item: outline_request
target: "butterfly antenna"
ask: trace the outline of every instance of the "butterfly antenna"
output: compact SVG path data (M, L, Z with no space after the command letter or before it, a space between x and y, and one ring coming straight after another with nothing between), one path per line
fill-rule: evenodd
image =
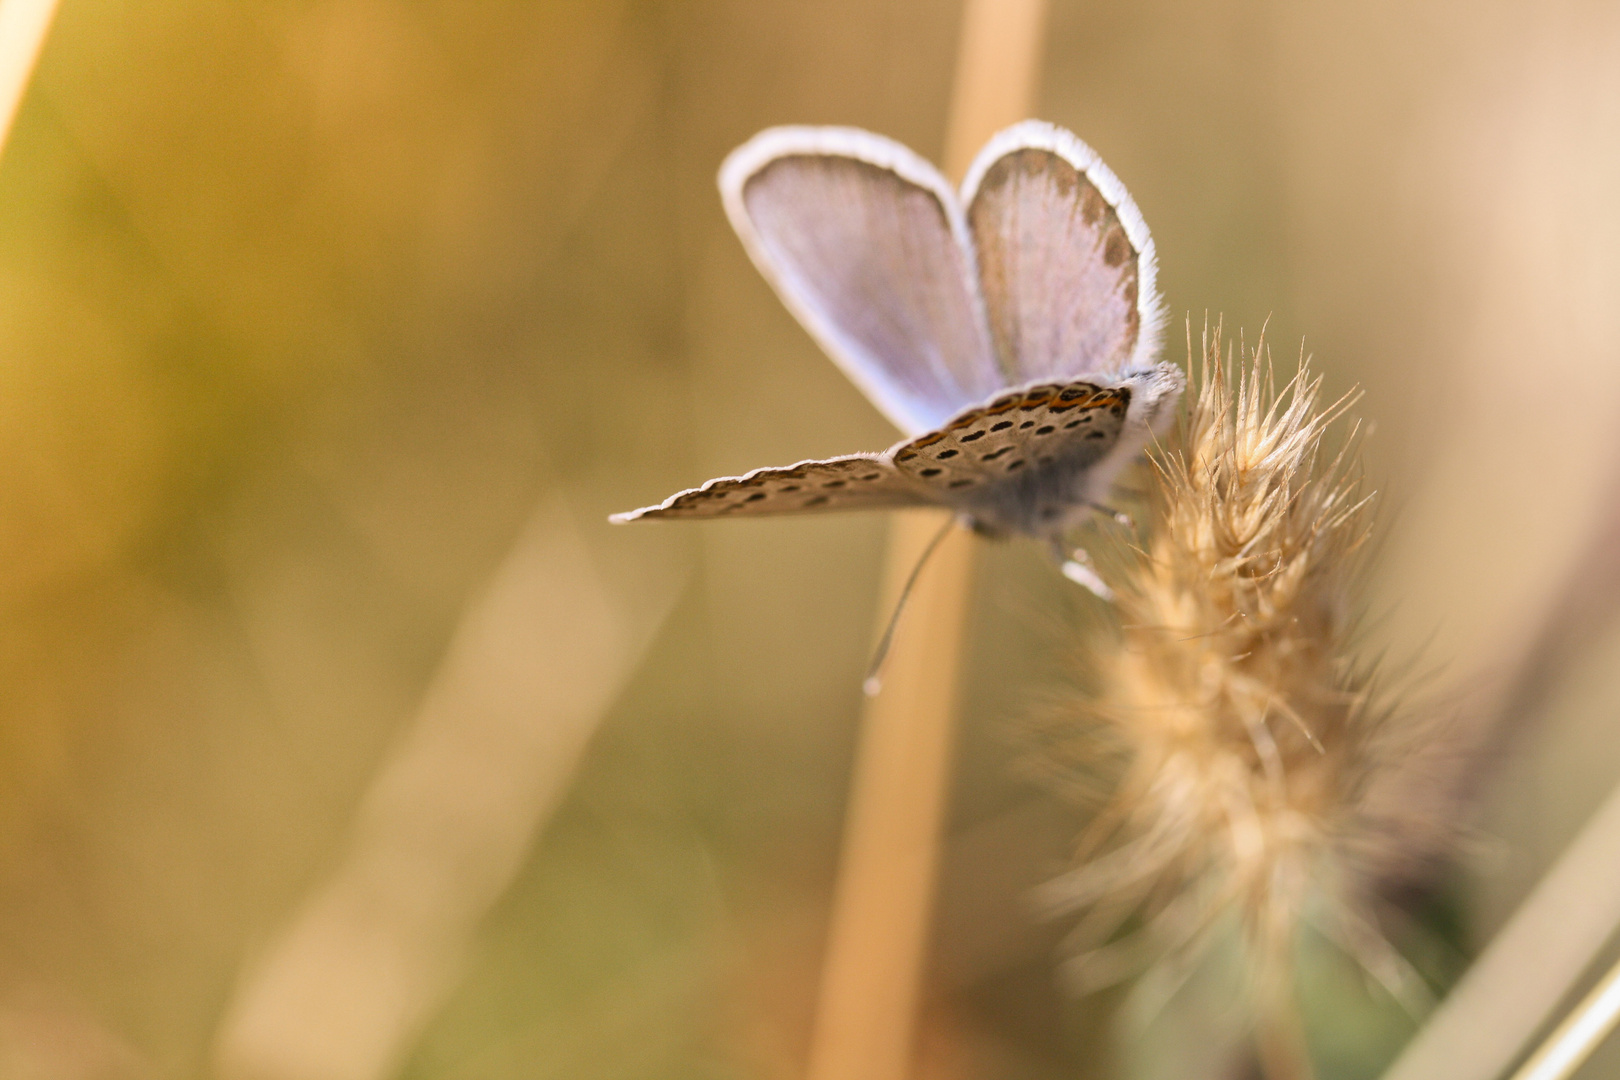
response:
M862 684L864 693L870 697L876 696L882 689L881 671L891 647L896 630L902 613L922 570L952 527L957 523L954 516L947 520L929 542L905 581L895 606L877 646Z

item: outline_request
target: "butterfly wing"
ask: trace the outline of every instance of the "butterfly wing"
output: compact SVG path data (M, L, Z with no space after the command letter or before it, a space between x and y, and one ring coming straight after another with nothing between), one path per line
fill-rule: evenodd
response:
M758 516L855 509L889 509L934 505L940 502L926 484L918 484L896 468L886 455L854 455L829 459L803 461L791 466L757 469L742 476L712 479L698 488L679 492L659 504L611 517L617 523L646 519L692 519Z
M1000 134L981 152L964 185L965 214L938 171L901 145L866 132L842 128L775 128L762 133L729 156L719 176L727 213L755 263L801 322L878 408L913 436L882 455L853 455L721 478L613 519L702 518L941 505L963 510L991 528L1045 535L1105 493L1114 473L1168 417L1185 381L1174 364L1153 364L1162 320L1151 237L1124 187L1081 140L1051 125L1028 121ZM1035 385L1001 393L1014 380Z
M999 133L982 150L965 179L962 199L980 267L981 284L993 338L1002 362L1019 382L1088 374L1112 374L1126 367L1152 364L1158 350L1163 314L1157 291L1154 246L1145 222L1123 185L1086 144L1066 131L1044 122L1027 121Z
M936 430L900 442L881 455L861 454L755 470L740 477L719 478L672 496L658 505L612 516L615 522L663 518L693 519L774 515L843 510L946 506L964 512L996 531L1047 535L1103 495L1122 454L1133 457L1141 443L1123 438L1144 401L1151 413L1180 390L1179 369L1164 365L1110 386L1079 380L1038 384L998 395L987 403L961 411Z
M985 405L958 414L941 429L902 443L891 452L897 470L936 490L957 491L1011 477L1025 469L1038 469L1075 456L1077 452L1090 461L1102 457L1118 438L1130 400L1129 387L1105 387L1081 380L1066 383L1044 384L1002 395Z
M768 129L731 153L719 173L726 212L756 265L811 335L879 409L908 434L928 431L971 403L982 401L1007 384L992 351L971 245L956 196L935 168L900 144L867 132L845 128L788 127Z

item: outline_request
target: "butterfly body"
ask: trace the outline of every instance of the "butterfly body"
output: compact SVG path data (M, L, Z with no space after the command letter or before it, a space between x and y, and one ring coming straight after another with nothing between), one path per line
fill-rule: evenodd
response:
M782 128L766 131L731 154L720 174L725 208L751 256L786 304L843 370L909 437L883 453L814 460L714 480L613 520L706 518L928 506L948 507L982 533L1027 535L1055 543L1105 500L1114 477L1169 420L1185 382L1179 367L1155 361L1160 321L1152 241L1124 187L1079 139L1050 125L1028 121L998 135L982 152L958 195L929 164L897 143L850 128Z
M1051 542L1081 523L1106 500L1115 473L1139 451L1165 407L1173 404L1181 386L1180 371L1168 365L1120 374L1110 385L1081 380L1042 384L999 396L983 407L970 410L943 427L936 442L926 436L906 443L895 453L896 466L929 482L938 502L963 514L978 531L994 536L1022 534Z

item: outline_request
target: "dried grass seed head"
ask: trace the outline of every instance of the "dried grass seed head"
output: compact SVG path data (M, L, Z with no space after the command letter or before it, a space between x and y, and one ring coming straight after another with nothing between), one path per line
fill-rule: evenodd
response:
M1398 767L1387 735L1395 712L1376 684L1374 669L1354 659L1355 589L1373 518L1356 461L1356 428L1332 451L1325 437L1355 396L1323 404L1321 380L1302 357L1295 377L1278 386L1263 341L1233 365L1217 329L1205 333L1198 393L1191 401L1179 449L1156 452L1145 545L1103 560L1101 567L1117 595L1118 632L1095 663L1098 687L1068 718L1070 737L1057 739L1075 765L1088 744L1094 758L1117 752L1123 774L1081 842L1078 868L1045 886L1041 897L1058 912L1078 913L1072 971L1086 989L1127 977L1168 956L1194 954L1225 918L1238 916L1257 991L1274 1003L1286 989L1293 940L1307 915L1394 992L1410 1000L1409 972L1377 931L1366 901L1401 825L1368 805L1369 778Z

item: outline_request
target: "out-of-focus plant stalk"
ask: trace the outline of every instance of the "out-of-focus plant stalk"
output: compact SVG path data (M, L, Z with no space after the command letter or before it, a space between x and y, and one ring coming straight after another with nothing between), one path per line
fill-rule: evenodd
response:
M1501 1076L1584 973L1620 924L1620 791L1611 794L1444 1001L1385 1076L1385 1080L1491 1080ZM1604 510L1584 547L1547 603L1543 616L1476 680L1482 687L1460 762L1476 762L1455 780L1469 799L1489 774L1485 767L1505 754L1544 711L1547 699L1574 662L1610 631L1620 613L1620 465L1617 461L1610 483L1600 493ZM1572 1028L1608 1001L1595 990L1564 1023ZM1565 1027L1560 1027L1525 1068L1545 1058L1548 1069ZM1558 1070L1523 1074L1540 1079L1567 1075L1579 1066L1579 1059L1566 1059ZM1604 1036L1584 1026L1571 1034L1590 1038L1587 1054Z
M945 172L957 181L965 174L977 152L994 132L1028 117L1035 105L1046 14L1046 0L966 0L944 154Z
M216 1042L214 1074L224 1080L381 1080L396 1073L413 1040L455 981L477 927L523 864L537 833L565 793L585 746L674 600L674 585L631 608L613 594L592 562L591 551L564 501L556 496L543 503L480 595L471 599L412 724L373 779L354 821L348 850L331 876L311 890L287 924L248 968L223 1016Z
M1548 1038L1537 1051L1514 1076L1513 1080L1567 1080L1608 1036L1620 1020L1620 964L1616 964Z
M1620 792L1615 791L1440 1006L1383 1080L1492 1080L1501 1075L1620 922Z
M916 1013L932 911L941 824L948 786L958 670L973 563L973 536L963 530L951 530L918 581L886 665L883 691L869 702L862 723L808 1071L810 1080L902 1080L909 1071ZM1027 117L1033 105L1045 11L1045 0L966 0L945 152L946 173L960 179L978 148L997 130ZM898 515L891 535L884 603L892 603L908 573L941 526L937 514Z
M57 7L57 0L0 0L0 152L4 148L22 98L30 80Z

